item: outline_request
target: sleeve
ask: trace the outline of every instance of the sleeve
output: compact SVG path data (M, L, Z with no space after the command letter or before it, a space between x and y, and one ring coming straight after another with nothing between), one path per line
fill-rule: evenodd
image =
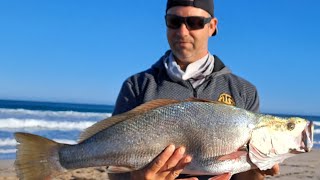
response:
M260 112L260 102L258 93L256 88L254 87L252 88L254 88L252 92L250 93L249 94L250 97L248 102L246 104L246 109L253 112L258 113Z
M134 87L130 80L126 80L123 84L120 91L116 101L115 107L112 115L115 115L123 113L128 111L132 109L137 106L137 100L136 93L133 87Z

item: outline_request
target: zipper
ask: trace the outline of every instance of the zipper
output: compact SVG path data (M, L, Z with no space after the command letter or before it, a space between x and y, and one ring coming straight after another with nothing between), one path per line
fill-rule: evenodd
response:
M193 87L191 82L187 80L189 87L192 89L193 97L196 98L198 97L197 89L201 86L199 86L196 88Z
M207 82L207 80L208 82L210 78L206 78L201 84L201 85L196 88L193 88L192 83L191 82L187 80L189 87L191 88L193 92L193 96L194 98L198 98L198 90L201 86L203 84Z

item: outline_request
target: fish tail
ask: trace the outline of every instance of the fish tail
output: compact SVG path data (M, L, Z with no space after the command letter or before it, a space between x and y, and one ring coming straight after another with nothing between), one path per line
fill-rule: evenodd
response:
M60 165L59 158L59 149L64 145L37 135L30 134L26 133L22 133L18 132L20 133L15 133L15 138L19 144L17 146L17 153L15 163L15 167L17 175L19 179L28 180L39 180L48 179L51 175L60 173L66 170Z

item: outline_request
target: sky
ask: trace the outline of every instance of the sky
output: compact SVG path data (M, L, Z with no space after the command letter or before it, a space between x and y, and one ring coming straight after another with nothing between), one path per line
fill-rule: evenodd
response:
M31 0L27 1L7 0L0 0L0 99L106 104L113 105L123 82L126 78L133 74L147 69L163 55L169 48L166 37L166 28L164 20L166 1L162 0L109 1L103 0L86 1L82 0ZM265 113L285 113L309 115L320 115L320 34L320 23L319 0L276 0L260 1L244 0L240 1L230 0L215 0L215 15L218 19L218 35L209 39L209 51L217 56L236 74L248 80L257 87L261 102L261 111Z

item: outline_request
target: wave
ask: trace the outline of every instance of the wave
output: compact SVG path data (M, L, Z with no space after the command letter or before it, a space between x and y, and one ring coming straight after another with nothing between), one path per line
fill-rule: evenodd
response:
M26 117L24 116L31 117L29 116L34 117L32 116L39 117L53 117L74 118L83 119L92 118L103 119L111 116L111 113L107 113L87 112L67 111L59 111L41 110L37 110L17 109L12 109L0 108L0 113L1 117L7 117L5 116L12 117Z
M7 154L12 153L16 153L16 149L0 149L0 154Z
M0 146L15 146L16 144L16 140L14 139L7 138L5 139L0 139Z
M320 126L320 121L313 121L313 124L316 126Z
M52 121L37 119L24 119L9 118L5 119L0 119L0 130L5 131L13 131L21 129L26 130L59 130L64 131L79 130L81 131L93 125L97 121ZM318 123L315 123L315 127L314 134L320 134L320 128L316 127L320 126L320 122L316 122Z
M16 146L17 144L16 140L14 139L7 138L5 139L0 139L0 147L3 146L1 147L6 146ZM77 142L78 141L67 139L53 139L51 140L55 141L59 143L68 144L76 144Z
M68 131L73 130L82 130L96 123L95 121L81 121L77 122L63 121L51 121L35 119L23 119L9 118L7 119L1 119L0 124L0 130L7 131L19 129L41 130L64 130Z

